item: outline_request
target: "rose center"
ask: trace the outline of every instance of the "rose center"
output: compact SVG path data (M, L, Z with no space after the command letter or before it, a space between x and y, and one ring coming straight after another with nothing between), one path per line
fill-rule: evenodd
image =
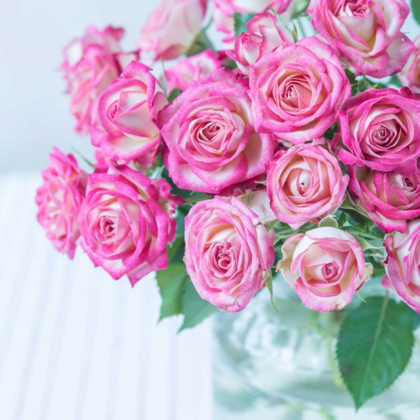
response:
M323 266L323 275L326 280L330 280L334 279L337 275L338 271L336 266L333 263L329 263Z
M106 216L105 216L100 219L100 231L102 235L110 237L114 235L115 228L115 224L113 220L110 218Z
M108 114L110 119L114 119L116 116L118 112L118 104L119 103L115 102L109 107Z
M384 147L385 147L389 146L392 142L394 138L394 136L391 132L387 126L381 125L375 130L373 138L375 143L379 146Z
M311 184L311 181L312 177L310 172L308 171L301 171L297 179L297 190L299 194L304 195L308 190Z

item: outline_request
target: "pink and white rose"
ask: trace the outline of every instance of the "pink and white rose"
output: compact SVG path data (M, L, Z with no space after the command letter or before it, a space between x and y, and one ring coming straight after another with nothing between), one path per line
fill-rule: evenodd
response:
M165 179L150 179L127 166L110 166L108 173L96 173L89 175L85 201L80 211L78 220L82 237L81 246L95 265L104 268L115 280L127 275L132 285L151 272L166 269L168 264L167 249L167 244L174 240L176 231L175 206L184 203L181 198L170 194L170 186Z
M194 205L185 219L185 262L188 274L199 295L223 311L236 312L243 310L249 303L254 295L265 286L265 282L270 273L274 260L273 238L275 232L266 230L256 214L236 198L225 198L217 197L213 199L200 202Z
M399 296L405 303L418 313L420 313L420 220L416 220L408 223L407 230L403 233L396 232L396 233L387 235L385 241L388 257L385 263L386 273L382 281L382 285L387 289Z
M300 144L322 136L327 129L338 119L338 110L351 93L350 83L338 58L330 47L315 37L309 37L265 55L252 66L249 72L251 92L254 106L254 124L258 132L271 133L278 139L285 140L294 144Z
M213 71L222 67L222 60L220 60L217 54L210 50L207 50L200 53L179 61L175 66L166 71L166 81L168 94L175 88L182 91L186 90L193 81L197 81Z
M86 188L87 179L87 175L84 171L80 169L74 156L70 154L66 155L56 148L54 148L49 157L49 167L42 171L43 185L37 190L36 197L36 203L38 207L37 219L40 224L46 231L48 239L52 242L57 251L67 254L70 259L73 259L77 245L77 241L80 235L79 227L77 221L77 216L83 202Z
M359 204L384 233L389 233L393 231L405 232L407 227L407 220L414 219L420 217L420 172L419 168L413 175L402 175L395 171L386 173L376 171L365 167L351 166L348 171L351 176L349 187L353 194L358 197Z
M404 0L312 0L306 13L312 14L312 22L317 31L336 52L343 59L354 69L357 75L367 75L379 78L388 76L401 70L404 66L413 48L413 44L405 34L401 33L401 29L410 11L409 7Z
M186 53L190 48L201 31L201 27L207 10L207 0L161 0L158 6L149 17L146 24L142 29L139 43L139 47L145 51L152 52L155 59L161 59L168 60L175 59Z
M159 83L154 77L147 66L137 62L131 62L117 80L103 92L95 105L91 130L91 140L93 145L102 149L111 159L126 161L140 158L151 152L156 152L160 142L160 135L157 123L158 113L169 103Z
M414 45L415 47L406 64L402 71L398 75L399 78L403 86L407 86L416 93L420 93L420 36L414 40Z
M172 179L179 188L215 194L226 188L253 178L266 172L274 152L276 144L270 135L257 133L252 125L251 100L248 94L248 87L244 78L226 69L219 69L197 82L193 82L178 98L162 111L159 117L163 137L167 147L163 153L164 162Z
M311 221L316 221L337 210L344 200L349 177L342 174L342 170L338 161L328 150L320 145L322 138L318 142L293 147L286 151L282 150L277 153L270 165L267 178L267 187L271 208L278 219L283 222L288 224L296 230L305 223Z
M246 24L248 32L243 32L236 40L233 51L227 51L227 55L237 63L238 67L243 74L248 74L250 65L251 66L262 57L280 47L285 43L293 43L294 39L291 33L274 14L267 11L256 15Z
M420 155L420 96L414 94L407 88L403 88L399 91L392 89L370 89L348 100L341 109L339 115L342 137L342 141L346 149L342 148L338 149L338 156L341 161L350 165L367 166L378 171L388 172L398 169L399 173L410 174L416 172L417 164L416 160Z
M61 66L68 84L67 89L71 96L71 104L70 109L77 121L74 130L83 135L88 134L91 121L92 106L103 90L109 86L120 74L129 61L139 59L138 51L130 53L121 53L120 41L124 33L124 29L109 26L101 31L94 27L89 27L83 37L74 40L64 51L64 60Z
M281 271L282 275L308 308L322 312L339 311L350 303L356 291L360 289L369 279L374 267L369 263L365 263L363 250L354 237L344 231L331 227L321 227L289 238L282 247L283 259L277 263L277 271Z
M213 17L217 30L226 34L226 35L223 41L227 43L231 43L235 41L234 18L234 13L259 13L267 10L271 8L278 14L285 25L290 19L294 10L294 4L292 0L214 0L214 6Z

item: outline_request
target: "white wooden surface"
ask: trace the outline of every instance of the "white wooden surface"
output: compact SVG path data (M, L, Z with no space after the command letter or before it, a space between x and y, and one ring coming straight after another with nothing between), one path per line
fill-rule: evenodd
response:
M174 318L157 324L160 300L153 274L145 278L132 289L127 279L115 281L99 268L95 269L85 254L78 248L74 262L55 251L36 221L35 191L42 180L37 174L17 175L0 175L0 420L211 420L211 400L210 327L206 324L176 335L181 320Z

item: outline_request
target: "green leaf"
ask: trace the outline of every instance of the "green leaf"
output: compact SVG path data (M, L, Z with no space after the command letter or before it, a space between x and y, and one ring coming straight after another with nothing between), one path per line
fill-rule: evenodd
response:
M394 75L390 78L389 83L399 88L403 87L402 86L402 84L400 80L397 75Z
M204 28L204 30L201 31L199 35L186 53L187 56L192 56L200 53L206 50L211 50L215 51L215 49L212 43L208 37Z
M393 300L389 300L387 295L383 297L379 296L370 297L347 317L342 324L337 343L336 353L342 377L348 389L352 396L357 410L369 399L381 393L389 387L405 369L410 359L414 343L413 326L413 311L404 303L398 303Z
M162 299L160 315L159 321L165 318L182 313L182 297L188 277L186 270L185 265L181 263L172 263L174 264L169 264L167 270L157 271L156 276L158 285Z
M169 103L173 102L182 92L180 89L176 88L172 90L168 98Z
M182 298L182 312L184 315L184 321L179 331L194 327L200 323L206 318L217 311L219 309L207 301L203 300L198 294L192 282L188 280L185 286L185 289Z
M250 13L243 13L243 14L234 12L234 23L235 33L236 37L239 37L243 32L247 32L248 30L246 26L247 22L252 19L255 15L256 14Z
M413 320L414 330L416 330L420 325L420 314L417 313L413 311Z
M355 238L358 242L364 251L367 250L384 250L384 246L382 241L378 239L366 239L361 236L356 235Z
M351 85L357 84L356 75L349 69L345 69L345 72L349 80Z
M417 0L411 0L411 8L413 15L413 16L419 25L420 25L420 2Z
M328 215L319 222L318 227L329 227L338 228L338 224L336 219L333 216L329 215Z
M168 245L168 261L171 262L177 262L182 263L182 261L184 253L185 246L184 245L184 238L183 236L179 236L172 244ZM178 223L178 218L177 221Z
M271 303L276 312L279 312L274 302L273 285L273 280L271 275L270 274L266 280L266 286L270 293L270 297Z

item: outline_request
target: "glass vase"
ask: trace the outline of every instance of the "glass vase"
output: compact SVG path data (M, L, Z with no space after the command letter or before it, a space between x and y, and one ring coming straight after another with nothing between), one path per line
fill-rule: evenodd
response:
M262 290L245 310L236 314L221 313L213 320L214 336L214 380L214 403L213 420L319 420L339 420L420 419L420 335L416 332L416 342L409 365L405 371L387 391L367 402L356 414L352 400L341 379L335 356L335 346L340 324L346 313L358 304L356 295L352 304L343 311L331 313L320 313L306 309L284 279L278 278L274 283L276 312L271 303L268 290ZM364 296L385 293L377 281L371 281L362 290Z

